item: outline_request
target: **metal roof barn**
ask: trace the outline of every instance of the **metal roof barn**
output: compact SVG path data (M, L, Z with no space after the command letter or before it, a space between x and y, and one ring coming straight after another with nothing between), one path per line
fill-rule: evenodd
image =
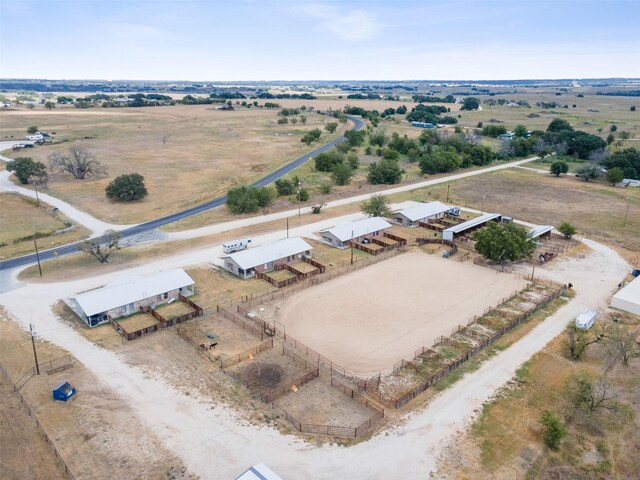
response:
M79 294L69 299L80 307L87 317L105 312L118 307L140 301L173 290L187 287L196 283L184 270L179 268L158 273L154 275L142 277L128 277L122 278L98 289Z
M610 305L613 307L633 314L640 315L640 277L637 277L632 281L616 293L612 298Z
M294 238L285 239L266 245L255 247L251 249L245 250L221 257L230 259L242 269L248 270L257 266L270 263L283 258L303 253L314 248L300 237L292 237Z
M467 230L475 228L494 220L498 221L502 218L502 214L488 213L451 227L444 230L442 235L444 240L453 241L455 235L463 232Z
M552 226L545 225L541 226L536 226L530 229L528 233L531 238L537 238L551 232L552 231L554 227Z
M330 229L319 232L324 238L325 234L330 234L340 241L343 242L379 231L384 230L393 226L381 217L370 217L358 221L342 223Z
M411 222L415 222L427 218L442 214L449 210L451 207L438 201L431 202L422 204L395 212L393 214L394 219L398 216L404 217Z

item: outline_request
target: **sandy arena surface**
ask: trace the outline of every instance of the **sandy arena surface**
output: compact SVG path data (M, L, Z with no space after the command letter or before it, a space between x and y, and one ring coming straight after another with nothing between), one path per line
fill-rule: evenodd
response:
M523 279L474 265L470 262L461 262L415 251L401 255L308 289L285 300L274 314L273 319L285 325L287 333L344 367L364 377L391 371L393 364L402 358L411 359L420 346L431 346L436 337L449 334L458 324L466 324L470 317L481 314L488 306L493 306L527 284Z

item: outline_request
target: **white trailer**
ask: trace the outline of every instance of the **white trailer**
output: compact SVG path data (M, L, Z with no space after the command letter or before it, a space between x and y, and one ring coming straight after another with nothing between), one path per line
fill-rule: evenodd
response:
M274 472L266 465L264 463L260 463L251 467L243 473L243 474L236 478L236 480L284 480Z
M32 141L43 141L44 139L43 135L41 134L36 134L34 135L30 135L26 137L27 140Z
M248 248L252 241L251 239L241 239L235 240L229 242L223 243L223 251L228 254L233 253L237 251L243 250Z
M585 309L576 317L575 322L576 327L583 330L587 330L591 328L594 324L596 319L597 314L594 310Z

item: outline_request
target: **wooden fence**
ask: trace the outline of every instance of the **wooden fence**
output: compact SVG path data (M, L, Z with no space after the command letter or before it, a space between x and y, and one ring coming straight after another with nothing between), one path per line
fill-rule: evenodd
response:
M297 387L304 385L319 376L319 369L316 367L306 371L301 375L294 378L289 378L283 381L283 385L277 387L259 395L259 398L266 403L270 403L284 395L291 390L291 387L295 385Z
M221 360L214 361L214 363L218 363L220 367L224 370L245 360L251 359L260 353L266 350L273 348L273 339L270 339L256 346L246 350L238 354L228 358ZM211 354L209 354L210 360L211 358Z
M150 306L141 306L139 311L152 315L159 323L133 331L128 331L121 326L118 322L109 316L108 320L116 331L127 340L132 340L157 331L157 330L167 328L181 323L204 314L204 309L181 294L179 294L179 300L195 310L170 319L165 319L162 315Z
M60 461L67 475L72 480L76 480L75 476L64 459L47 433L43 426L29 406L16 384L12 382L10 377L1 364L0 365L0 372L12 386L14 391L27 410L30 417L35 421L36 425L43 436L47 444L51 447L56 458ZM69 355L69 362L71 362L71 358Z
M272 409L276 411L284 417L284 419L291 423L295 429L302 433L319 434L343 437L355 438L361 435L384 418L384 409L334 378L331 378L331 385L365 406L369 409L373 411L373 415L357 427L350 427L331 425L323 425L302 423L290 414L283 408L272 402Z
M229 311L225 308L221 306L217 306L217 312L226 318L232 321L236 325L258 337L262 340L264 340L265 334L265 329L263 325L259 325L257 322L253 321L249 322L234 313ZM240 306L238 306L238 311L240 311Z
M560 287L535 306L512 319L508 324L484 339L478 344L463 353L435 373L431 375L418 385L410 390L394 398L385 398L378 396L379 400L386 405L398 409L442 379L451 372L472 358L485 348L528 319L535 313L560 296L564 292L564 288ZM440 336L434 340L433 348L444 343L460 349L466 349L469 345L444 336ZM414 361L419 357L427 358L437 355L436 351L431 348L423 347L416 351ZM401 368L410 366L411 362L402 359L394 365L394 373ZM468 326L454 327L454 333L460 332L466 334ZM514 299L518 292L508 299Z
M454 256L458 250L458 246L453 242L448 240L440 239L434 239L423 237L416 238L416 243L421 246L427 244L439 244L444 245L449 247L448 254L449 257Z

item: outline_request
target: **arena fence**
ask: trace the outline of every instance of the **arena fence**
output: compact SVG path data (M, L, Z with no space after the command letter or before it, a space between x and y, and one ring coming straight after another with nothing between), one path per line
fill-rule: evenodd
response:
M484 317L476 317L465 326L461 325L453 329L452 335L464 335L480 340L474 345L444 336L436 338L432 347L422 347L415 352L414 360L410 362L403 359L394 364L394 373L403 368L410 368L414 366L414 361L420 358L425 360L439 356L436 348L442 345L450 346L457 350L462 352L437 371L426 378L415 387L395 397L384 395L377 389L368 389L380 402L390 407L398 409L445 377L454 370L458 368L494 342L519 325L525 322L535 313L563 294L565 290L562 286L554 285L555 289L543 299L536 301L534 306L510 318L505 318L506 324L488 336L482 337L469 328L472 324ZM510 302L523 294L528 289L524 289L503 300L503 304ZM486 315L499 309L498 307L486 309ZM543 290L542 286L534 287L539 293Z

